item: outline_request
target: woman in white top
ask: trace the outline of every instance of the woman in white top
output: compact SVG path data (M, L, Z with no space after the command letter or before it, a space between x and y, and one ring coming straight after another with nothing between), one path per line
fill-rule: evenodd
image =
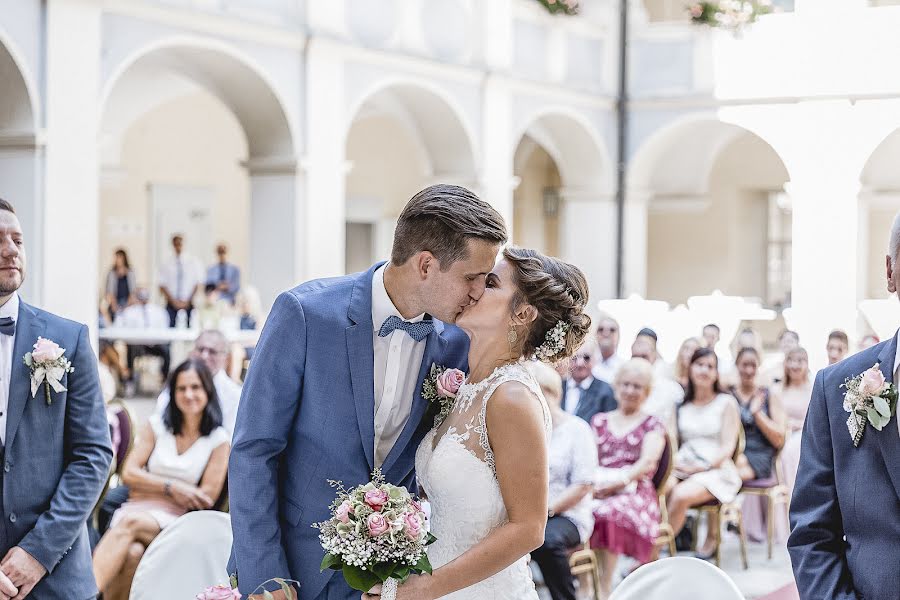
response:
M719 387L718 364L715 352L708 348L701 348L694 353L690 363L688 387L683 404L678 411L678 428L681 445L676 456L667 501L670 524L677 534L684 526L686 511L691 507L701 505L715 499L722 503L733 502L743 483L733 460L741 425L737 403L734 397L721 391ZM715 549L709 547L710 538L697 556L711 556Z
M140 432L136 445L127 458L122 473L123 482L130 487L130 500L113 515L111 527L100 541L94 553L93 567L97 584L106 600L127 599L136 567L145 549L160 532L180 516L191 510L211 509L222 492L226 476L229 451L229 435L222 426L222 413L210 373L202 361L190 358L176 368L169 380L170 397L174 398L162 416L153 416Z

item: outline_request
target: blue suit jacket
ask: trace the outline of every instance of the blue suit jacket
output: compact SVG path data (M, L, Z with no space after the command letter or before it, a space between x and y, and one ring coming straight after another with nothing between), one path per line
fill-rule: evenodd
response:
M823 370L817 374L803 432L801 458L790 510L792 530L787 544L801 598L805 600L850 600L899 598L898 577L900 570L900 440L896 416L879 432L868 423L859 447L854 447L846 423L849 414L842 407L844 391L841 387L847 377L855 377L879 362L887 381L893 380L893 368L897 346L895 337Z
M240 590L249 595L263 582L274 577L289 577L300 582L300 600L315 599L335 572L319 570L324 553L312 524L328 519L335 492L327 480L340 480L349 488L369 481L374 465L374 364L371 284L376 264L368 272L308 282L279 295L264 327L242 391L229 466L230 508L234 541L228 572L237 573ZM428 402L421 397L421 384L433 363L466 370L468 340L460 329L435 321L435 329L427 339L411 414L396 444L385 459L382 470L388 481L415 490L414 459L417 446L433 423Z
M93 572L86 522L101 492L109 472L112 455L107 418L98 380L98 373L86 326L66 320L20 302L13 353L5 443L2 525L5 529L6 546L0 549L0 555L5 555L10 547L18 545L41 563L49 572L34 588L27 598L37 600L67 598L82 600L95 597L97 593ZM63 348L74 369L62 382L67 391L51 392L51 405L46 404L43 386L33 398L30 388L30 370L22 360L40 336L52 340Z

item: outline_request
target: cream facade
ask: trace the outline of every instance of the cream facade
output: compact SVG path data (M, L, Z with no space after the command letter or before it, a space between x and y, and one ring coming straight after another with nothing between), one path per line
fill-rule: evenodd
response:
M396 215L412 193L433 182L451 182L471 187L506 215L514 241L568 258L585 268L596 301L616 295L616 85L618 74L618 1L586 0L580 17L553 17L531 0L419 0L306 2L295 0L25 0L3 4L0 26L0 195L15 203L29 237L28 301L93 324L98 296L115 247L128 249L140 283L153 287L172 232L184 232L188 251L211 263L214 244L224 241L265 304L296 282L358 269L388 255ZM815 354L829 328L844 327L855 338L870 327L857 308L862 300L885 297L883 267L889 221L900 208L900 177L893 167L900 156L900 77L892 64L899 47L900 7L850 0L796 0L784 13L764 17L740 37L692 26L670 0L631 1L629 114L625 214L624 291L677 304L715 289L775 306L792 305L789 320Z

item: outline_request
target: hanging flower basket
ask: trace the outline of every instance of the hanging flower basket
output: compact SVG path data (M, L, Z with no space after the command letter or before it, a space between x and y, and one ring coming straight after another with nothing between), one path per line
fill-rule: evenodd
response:
M554 14L574 15L578 13L580 6L580 0L537 0L549 13Z
M691 21L695 24L721 28L737 33L745 27L755 22L759 16L773 12L771 0L714 0L710 1L693 2L688 8L691 17Z

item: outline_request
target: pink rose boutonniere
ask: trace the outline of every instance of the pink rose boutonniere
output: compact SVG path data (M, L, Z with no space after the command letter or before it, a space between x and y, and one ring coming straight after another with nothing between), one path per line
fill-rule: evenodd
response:
M458 369L450 369L436 364L432 364L429 374L423 382L422 389L422 397L430 402L439 402L440 406L439 414L434 418L436 427L443 421L450 412L455 402L456 396L467 375Z
M843 406L844 410L850 413L847 424L854 446L858 447L863 435L867 422L880 432L896 412L898 393L896 387L886 381L877 362L873 367L854 378L848 378L842 386L847 390L844 395Z
M67 351L51 340L39 337L33 347L33 351L25 354L24 361L31 371L31 388L32 396L35 397L39 387L44 383L46 400L48 407L51 403L50 388L59 393L66 390L61 381L65 374L75 371L70 362L64 355Z

